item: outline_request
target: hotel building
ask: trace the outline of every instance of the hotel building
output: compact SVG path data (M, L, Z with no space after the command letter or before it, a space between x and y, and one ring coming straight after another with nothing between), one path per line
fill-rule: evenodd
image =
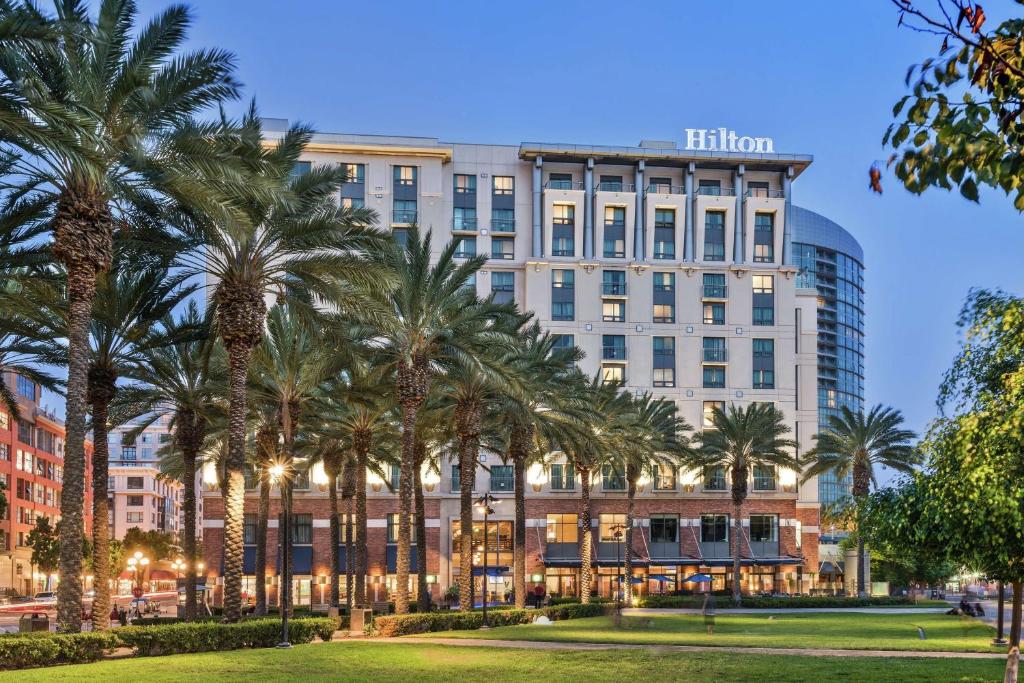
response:
M0 382L6 383L18 401L20 417L13 416L4 405L0 405L0 483L4 484L8 508L0 520L0 594L29 595L45 589L48 577L32 564L32 549L27 546L27 538L39 517L48 517L53 524L59 521L64 465L64 422L41 404L42 388L27 378L9 373L0 373ZM92 488L89 482L92 444L86 441L86 460L87 478L84 503L86 534L91 535Z
M629 392L651 391L676 402L683 417L698 430L708 425L711 410L734 403L771 402L783 412L801 451L810 448L823 411L860 398L860 303L856 320L840 320L837 308L853 283L859 295L862 257L854 239L830 221L793 205L793 184L813 161L809 155L684 149L669 141L644 141L635 147L525 143L510 146L446 143L430 138L317 133L296 172L315 164L344 164L350 180L341 189L339 202L375 209L380 223L402 241L413 224L432 230L435 253L450 239L458 242L457 257L485 254L490 258L473 283L480 295L518 303L566 345L576 345L586 353L581 369L623 382ZM720 468L696 473L665 468L642 487L636 502L634 584L639 593L677 590L695 572L711 574L715 589L729 586L731 517L728 476ZM801 485L795 472L758 467L753 471L740 542L744 591L808 592L819 588L819 484L813 479ZM563 459L556 459L527 493L527 580L555 594L576 594L581 563L578 547L579 482ZM330 568L327 492L301 480L295 502L295 587L298 602L321 603ZM486 547L489 591L499 597L512 587L512 471L497 455L483 453L474 489L504 499L485 527L481 518L474 533ZM425 568L435 599L457 580L458 470L446 463L442 481L425 492L427 563ZM611 594L621 551L611 529L625 520L625 482L621 472L606 468L593 484L594 564L598 593ZM398 502L379 482L369 489L369 595L381 600L394 590ZM210 574L220 565L224 509L218 490L205 491L204 549ZM250 595L255 555L256 489L246 495L245 572ZM268 575L276 575L278 497L275 491L268 540ZM288 122L265 120L268 142L278 139ZM850 342L858 369L854 381L845 366ZM475 572L479 595L483 560L478 553Z

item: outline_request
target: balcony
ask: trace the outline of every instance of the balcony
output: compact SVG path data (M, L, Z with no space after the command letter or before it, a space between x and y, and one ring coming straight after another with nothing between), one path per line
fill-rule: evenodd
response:
M703 299L726 299L728 295L728 289L727 285L721 284L703 284Z
M607 296L626 296L626 282L602 282L602 295Z
M597 190L604 192L635 192L635 184L619 182L601 182L597 184Z
M727 349L723 348L703 348L703 362L710 363L722 363L727 362Z
M403 224L412 224L417 222L417 211L413 210L398 210L392 212L392 223Z
M685 190L684 186L671 185L665 184L652 184L647 185L647 194L662 194L666 195L673 194L680 195L685 194Z
M490 476L490 491L495 492L512 492L514 488L514 477L510 476Z
M626 348L623 346L604 346L602 349L602 360L617 360L622 361L626 360Z
M580 191L584 189L582 182L579 182L567 180L550 180L543 185L544 189L559 190L578 190Z
M745 196L749 198L784 198L784 192L780 190L774 190L762 188L748 188L745 193Z
M491 224L491 230L494 232L502 232L515 233L515 219L492 219Z
M457 232L463 231L468 232L476 232L478 228L478 220L474 217L464 217L462 218L453 218L452 225L452 231Z
M706 186L697 188L696 194L700 196L714 196L735 197L735 189L731 187L722 187Z

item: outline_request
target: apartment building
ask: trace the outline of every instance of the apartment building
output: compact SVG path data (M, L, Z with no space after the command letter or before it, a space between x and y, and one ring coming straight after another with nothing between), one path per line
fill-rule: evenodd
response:
M32 564L32 550L27 546L27 538L39 517L47 517L55 524L60 518L61 491L64 473L64 443L65 431L63 421L42 405L42 388L27 378L9 373L0 373L0 381L5 382L17 398L20 416L13 416L5 406L0 406L0 480L4 485L8 505L4 516L0 518L0 593L31 594L45 588L48 577ZM92 444L86 442L87 478L85 496L85 518L86 532L91 534L92 510L91 486L88 478L91 467Z
M480 295L519 303L564 343L585 351L581 369L675 401L686 420L698 430L707 426L713 407L769 401L783 412L801 451L810 448L828 388L838 388L838 376L821 366L839 336L821 326L837 308L820 294L834 279L825 262L841 253L863 266L855 240L831 222L793 206L793 183L812 162L810 155L773 153L773 146L742 137L728 152L665 141L643 141L635 147L530 143L499 145L444 143L434 138L316 134L295 172L317 164L343 164L349 177L339 194L342 205L371 207L400 242L413 224L434 231L434 251L456 239L460 259L481 253L490 258L473 283ZM685 472L666 467L643 486L637 498L634 543L635 590L657 592L695 587L685 579L697 572L711 574L714 589L729 586L731 515L727 472ZM575 594L582 560L594 564L598 592L610 595L622 550L612 529L625 520L625 482L622 473L608 468L593 483L594 556L579 558L579 483L563 458L532 474L527 499L527 558L529 587L542 583L550 593ZM764 467L751 472L752 491L743 513L740 547L745 591L810 592L818 587L819 488L816 479L799 485L797 473ZM502 499L485 526L481 518L474 531L476 582L498 597L511 587L513 515L511 469L494 454L483 453L475 486ZM320 601L330 568L327 491L302 481L295 499L295 590L299 601ZM425 490L427 562L426 571L435 598L458 579L458 470L445 466L445 477ZM378 599L394 591L398 503L381 481L369 485L370 594ZM215 577L221 563L223 507L218 490L205 490L205 529L207 570ZM250 585L254 571L256 490L246 496L245 573ZM288 122L265 120L268 145L278 138ZM275 491L268 543L276 549L278 501ZM799 263L794 256L796 242L822 251ZM277 575L278 563L272 549L267 571ZM858 324L844 324L843 333L862 333ZM846 394L860 397L863 379Z

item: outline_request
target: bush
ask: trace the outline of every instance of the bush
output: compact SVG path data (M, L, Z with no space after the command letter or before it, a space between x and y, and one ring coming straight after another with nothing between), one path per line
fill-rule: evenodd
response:
M384 637L392 637L431 632L455 630L471 630L480 628L483 623L483 615L479 610L470 612L435 612L416 614L382 616L375 618L373 625L377 635ZM607 613L608 607L601 604L565 604L541 609L505 609L488 613L488 622L490 626L502 626L532 623L537 616L544 615L553 620L561 620L596 616L600 616Z
M108 652L120 646L120 641L115 633L107 631L70 634L33 633L4 635L0 637L0 669L15 669L62 664L72 664L92 662L101 658Z
M275 646L280 641L281 621L270 618L248 619L236 624L223 624L211 622L195 622L164 625L123 627L117 630L117 635L124 644L135 649L137 654L141 656L233 650L249 647L254 648ZM338 626L338 620L325 618L302 618L289 620L289 640L294 644L308 643L318 636L325 641L329 640Z

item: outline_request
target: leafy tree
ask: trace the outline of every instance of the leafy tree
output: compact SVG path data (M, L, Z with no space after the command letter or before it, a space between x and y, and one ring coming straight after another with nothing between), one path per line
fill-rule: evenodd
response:
M852 474L852 495L859 503L868 495L872 484L877 485L875 467L882 466L903 473L910 473L922 460L910 443L916 436L914 432L902 428L903 418L898 410L876 404L867 414L843 406L839 415L830 416L826 428L815 435L816 446L805 454L803 462L806 467L801 481L831 471L839 481ZM867 594L865 583L865 534L858 524L857 543L858 560L857 567L857 593L862 596Z
M129 556L140 550L152 562L156 562L173 557L179 548L173 534L155 530L143 531L136 527L131 527L126 532L122 542L123 552Z
M797 443L786 436L791 430L785 423L783 414L771 403L752 403L744 408L732 404L724 411L716 408L713 413L711 426L695 437L700 449L689 459L691 468L700 470L712 466L721 466L730 472L733 513L733 530L730 536L733 565L733 600L737 607L741 604L741 540L743 536L742 518L743 506L749 491L749 479L752 469L759 466L782 467L800 471L801 465L794 453Z
M42 516L36 518L36 525L29 533L25 542L32 550L31 563L47 575L47 585L49 585L49 576L59 568L60 548L57 530L48 517Z
M0 482L0 519L3 519L5 517L8 507L8 500L6 496L7 486L2 482Z

